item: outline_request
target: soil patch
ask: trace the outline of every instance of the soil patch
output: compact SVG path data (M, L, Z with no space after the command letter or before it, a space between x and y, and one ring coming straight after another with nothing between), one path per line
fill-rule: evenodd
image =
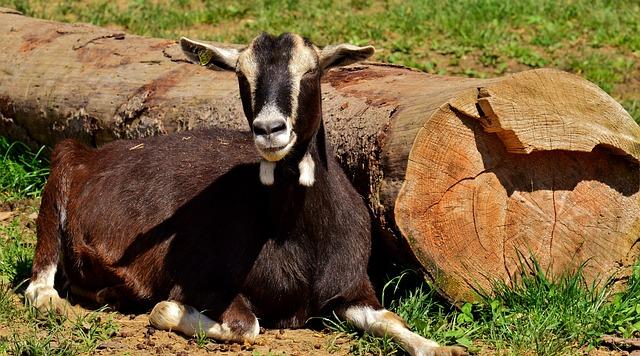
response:
M155 330L149 324L147 315L127 316L120 314L114 314L114 319L120 328L119 332L109 340L100 344L94 354L103 355L121 354L126 352L132 355L146 355L150 354L165 355L192 355L213 353L223 355L272 355L276 354L297 355L348 355L351 345L351 340L347 337L338 333L322 332L306 329L288 330L262 330L254 344L220 343L208 341L198 343L197 339L182 336L173 332Z

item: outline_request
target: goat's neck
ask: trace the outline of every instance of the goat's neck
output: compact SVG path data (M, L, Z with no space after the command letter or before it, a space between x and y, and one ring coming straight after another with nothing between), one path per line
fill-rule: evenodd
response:
M323 184L326 173L327 174L329 154L325 136L324 125L322 121L318 130L308 142L299 142L288 156L276 163L274 187L281 187L300 185L300 177L305 174L304 169L309 167L311 163L313 177L315 182L307 187L310 187L319 184Z
M280 239L298 238L303 235L312 238L316 238L323 227L314 225L331 215L333 210L336 205L335 196L332 192L333 186L333 176L337 173L330 171L336 167L327 160L333 159L330 155L330 148L325 141L324 128L322 123L318 131L307 145L300 145L284 159L278 162L276 167L274 184L269 188L268 217L266 223L270 225L275 233L274 237ZM309 187L304 186L299 183L299 162L308 154L315 163L315 183Z

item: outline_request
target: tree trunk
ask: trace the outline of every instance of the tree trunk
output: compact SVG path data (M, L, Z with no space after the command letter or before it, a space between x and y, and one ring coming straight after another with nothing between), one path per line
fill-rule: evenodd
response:
M385 240L416 257L442 294L453 300L472 300L475 288L488 290L496 279L509 282L519 268L518 258L534 255L543 267L557 273L587 260L586 274L591 279L616 274L624 275L640 253L640 129L620 105L593 84L570 74L548 69L529 71L494 79L473 79L436 76L394 66L371 63L330 71L323 81L324 114L329 138L342 165L371 208ZM0 134L35 145L51 145L69 136L95 146L116 139L154 135L209 126L249 130L242 113L236 79L232 73L212 71L185 62L176 41L140 37L82 24L65 24L28 18L6 9L0 11Z

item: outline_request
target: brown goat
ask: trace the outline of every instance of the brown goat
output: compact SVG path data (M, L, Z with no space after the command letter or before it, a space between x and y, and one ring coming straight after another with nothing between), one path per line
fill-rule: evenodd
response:
M367 207L348 180L328 149L322 120L320 78L326 69L365 59L374 52L373 48L342 45L319 48L297 35L285 34L278 37L262 34L243 50L220 48L182 38L181 46L189 58L202 65L236 71L243 107L253 134L215 129L208 129L132 141L117 141L94 150L70 140L60 143L53 152L51 174L44 191L38 222L38 238L31 282L25 297L39 309L63 309L66 303L54 288L55 272L66 280L70 291L125 310L151 310L150 321L155 327L194 335L200 330L216 340L251 340L259 333L258 318L264 326L280 328L301 327L310 317L336 315L377 336L390 335L412 355L463 354L462 348L441 346L410 331L400 317L380 307L366 271L371 247L371 221ZM256 148L262 159L256 159Z

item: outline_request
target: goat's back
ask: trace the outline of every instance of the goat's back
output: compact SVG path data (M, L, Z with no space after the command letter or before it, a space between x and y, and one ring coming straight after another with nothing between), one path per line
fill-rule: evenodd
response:
M52 155L52 170L44 194L56 197L49 200L57 206L42 206L41 210L54 209L60 212L62 232L63 265L66 275L74 286L96 291L106 286L127 285L135 292L129 298L152 302L180 294L184 290L193 290L207 297L201 280L214 278L217 270L222 283L232 283L234 271L239 274L247 272L242 266L229 273L227 266L247 253L254 254L249 241L235 241L228 236L254 236L255 223L251 223L264 189L259 182L257 160L250 134L216 129L208 129L138 140L113 142L97 149L89 149L74 141L66 140L58 145ZM239 214L246 217L244 225L240 223ZM223 225L219 222L237 222ZM222 256L212 260L211 255ZM230 291L238 286L228 286Z

